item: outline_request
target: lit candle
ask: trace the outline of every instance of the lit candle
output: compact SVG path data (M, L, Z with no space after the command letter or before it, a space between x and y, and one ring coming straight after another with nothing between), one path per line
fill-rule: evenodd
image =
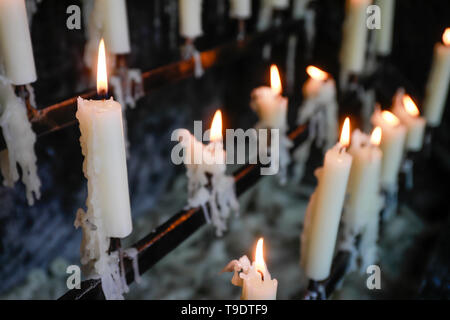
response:
M352 142L348 151L353 159L347 189L348 198L345 205L344 218L346 229L355 235L361 232L363 228L367 226L371 216L377 215L381 208L379 195L382 152L379 147L381 141L382 131L380 127L376 127L373 131L371 137L356 129L352 136Z
M406 134L406 128L401 123L399 119L392 113L388 111L382 111L378 108L374 113L371 120L374 126L379 126L382 130L382 137L380 147L383 153L381 171L381 187L387 190L396 190L397 188L398 175L402 161Z
M116 54L126 54L130 52L130 47L129 32L126 0L99 0L100 9L104 16L103 25L103 36L109 52Z
M303 95L306 99L316 98L320 95L321 99L328 100L335 97L336 91L335 85L334 81L328 73L314 66L307 66L306 71L309 76L302 89Z
M448 94L448 90L450 79L450 28L446 28L442 38L444 44L437 43L434 50L434 57L426 88L426 93L424 103L425 116L427 120L428 125L432 127L436 127L440 125L445 106L445 102Z
M320 281L325 279L329 276L334 252L338 229L344 202L348 179L352 162L352 156L345 151L350 142L350 122L348 118L344 122L340 140L337 144L326 153L323 167L315 171L318 181L318 185L309 202L306 213L303 232L301 238L301 264L308 278L316 281Z
M262 238L258 240L256 250L255 259L251 265L247 256L243 256L238 260L231 261L223 271L235 271L232 281L234 285L242 287L241 300L276 300L278 282L276 279L272 279L263 257L263 240Z
M251 17L252 11L251 0L230 0L230 16L233 18L240 19L245 20L243 19L248 19Z
M85 100L78 97L78 109L76 116L79 122L81 134L80 140L83 154L85 158L83 168L85 176L88 180L88 195L87 206L102 225L105 237L124 238L132 232L132 225L128 184L126 157L122 118L122 106L112 99L106 100ZM100 41L97 77L97 91L99 95L107 95L107 80L106 63L104 41Z
M25 0L0 0L0 57L4 65L6 76L14 85L24 85L34 82L37 78L33 54L30 34L25 4Z
M179 0L179 14L180 24L179 22L180 32L181 36L187 39L195 39L203 34L202 25L202 0Z
M271 87L264 86L254 89L251 95L251 107L258 115L262 126L269 128L282 128L286 126L286 122L288 99L281 95L282 91L281 81L278 69L275 65L272 65L270 69L271 81Z
M376 39L376 51L379 55L386 56L390 54L392 50L392 42L394 25L395 9L396 0L376 0L374 4L380 6L381 16L381 28L376 30L375 29Z
M273 1L272 4L274 9L280 10L284 10L288 8L289 6L289 0L271 0Z
M394 105L392 111L400 120L407 129L407 133L405 145L406 149L410 151L420 151L423 145L423 140L425 129L426 124L426 120L422 117L420 117L420 113L415 103L409 95L402 94L394 100Z
M366 11L367 7L371 4L372 0L346 0L346 15L343 27L343 36L340 54L341 70L345 73L350 73L359 74L363 71L365 60L366 46L368 30L366 23L367 16Z

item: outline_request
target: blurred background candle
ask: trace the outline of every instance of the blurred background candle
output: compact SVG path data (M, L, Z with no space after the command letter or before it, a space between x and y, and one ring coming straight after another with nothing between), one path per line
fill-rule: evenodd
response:
M434 54L433 61L426 88L426 93L424 103L425 116L427 120L428 125L432 127L436 127L440 125L448 93L448 89L450 80L450 28L446 28L442 37L443 44L437 43L434 49Z
M103 34L108 51L115 54L126 54L130 52L130 47L129 32L126 0L96 0L100 2L101 9L104 15Z
M34 82L37 78L29 28L26 8L25 5L25 0L0 0L0 57L3 61L7 78L15 85L24 85Z
M179 0L179 24L180 32L181 36L187 39L195 39L203 34L202 25L202 0Z
M392 43L394 24L395 10L396 0L375 0L374 4L380 6L381 16L381 29L375 29L376 43L376 53L382 56L386 56L390 54L392 50Z
M382 137L380 147L383 153L381 175L381 187L388 190L396 190L397 188L398 175L402 161L405 141L406 137L406 128L401 123L399 119L392 113L388 111L382 111L378 108L372 116L372 125L381 127L382 131Z
M252 7L251 0L230 0L230 15L232 18L241 19L248 19L251 17L252 11Z
M288 8L289 6L289 0L271 0L273 1L272 4L274 9L280 10L284 10Z
M336 91L334 82L328 73L314 66L307 66L306 71L309 76L308 80L305 83L302 89L303 95L306 99L317 97L320 94L327 98L333 97Z
M426 120L420 116L420 112L415 103L409 95L402 94L401 97L398 97L397 102L394 102L394 106L392 110L395 115L399 118L402 124L406 126L407 130L407 134L406 138L405 147L407 151L420 151L423 145L423 141L426 123Z
M316 176L318 180L317 188L311 197L307 208L303 232L301 239L301 264L308 278L316 281L320 281L325 279L329 276L333 257L339 224L343 207L347 184L352 162L352 156L345 151L345 148L349 146L350 140L350 121L346 117L342 131L340 140L334 147L327 151L324 161L323 167L316 170Z
M84 159L83 170L88 182L88 198L87 203L100 219L107 237L116 238L124 238L132 232L132 225L129 194L125 146L122 119L122 106L112 99L94 100L85 100L78 97L78 109L76 116L79 122L81 134L80 140ZM100 44L99 55L97 89L100 96L107 95L107 82L105 49L103 39Z

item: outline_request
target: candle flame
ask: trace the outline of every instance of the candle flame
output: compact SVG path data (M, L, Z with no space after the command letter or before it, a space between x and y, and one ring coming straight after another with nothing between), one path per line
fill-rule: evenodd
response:
M415 117L419 116L420 112L412 98L408 95L404 95L403 98L403 103L404 107L408 114Z
M323 81L327 80L328 76L328 73L314 66L311 66L311 65L306 68L306 71L310 77L314 79L314 80Z
M372 132L371 137L371 144L375 146L379 146L381 142L382 134L382 129L380 127L376 127Z
M260 238L257 243L255 257L255 265L256 271L261 272L263 275L265 272L266 267L263 255L263 238Z
M392 126L397 126L400 122L398 118L392 113L389 111L382 111L381 115L384 120L389 124Z
M344 147L348 147L350 143L350 121L349 117L346 117L341 133L340 140L340 144Z
M97 72L97 93L100 95L106 95L108 88L107 72L106 65L106 57L104 40L102 38L99 45L98 57Z
M214 115L211 127L210 134L210 141L221 141L222 139L222 114L220 110L217 110Z
M446 46L450 46L450 28L446 28L443 34L442 38L443 42Z
M276 65L271 65L270 71L271 81L271 87L274 92L275 93L279 95L282 93L282 88L280 76L279 71Z

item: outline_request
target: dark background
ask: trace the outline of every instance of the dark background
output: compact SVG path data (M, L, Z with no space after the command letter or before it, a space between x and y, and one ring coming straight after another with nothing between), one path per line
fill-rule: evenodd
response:
M193 120L202 120L208 124L215 110L220 107L224 113L225 128L250 127L258 120L248 106L250 93L253 88L268 83L268 66L275 61L285 75L286 42L274 39L272 61L263 61L259 50L233 64L209 70L202 79L188 79L152 92L140 100L136 109L127 111L131 157L128 165L133 217L139 217L153 207L163 192L169 191L175 174L185 172L170 162L170 133L181 126L192 130ZM84 205L86 194L86 183L81 170L83 161L79 144L79 131L76 125L38 139L36 146L40 178L42 182L42 197L33 208L27 205L22 184L18 183L13 190L0 187L0 295L21 283L32 268L45 268L55 258L60 256L72 262L78 262L81 233L73 227L76 209ZM450 150L450 110L448 101L442 125L435 132L431 155L428 159L421 157L416 166L416 189L401 196L427 224L427 228L415 245L405 276L413 276L420 284L419 289L408 296L392 293L392 298L448 298L450 294L449 224L448 219L449 208ZM92 88L90 73L83 67L84 30L69 31L66 27L66 7L72 4L81 5L80 1L42 0L32 22L32 39L39 80L34 85L38 107L42 108ZM374 80L381 82L393 93L399 85L405 85L421 102L431 62L434 44L440 40L443 30L450 25L450 2L439 0L397 0L393 53L391 57L382 67L392 73L392 77ZM128 0L128 7L132 52L128 59L129 65L145 71L179 59L179 50L168 38L169 18L164 6L176 0ZM301 85L306 78L304 71L306 65L312 63L322 67L338 78L338 56L341 39L341 28L344 16L344 1L318 0L313 5L316 11L316 30L315 47L312 61L305 61L303 36L300 34L297 63L297 90L290 98L290 114L294 115L301 100ZM204 5L204 36L196 41L198 49L205 50L235 38L236 24L225 15L217 15L218 1L205 0ZM248 24L249 33L254 31L256 20L252 18ZM257 12L259 1L254 1L253 12ZM312 181L310 171L306 181ZM183 39L177 39L179 46Z

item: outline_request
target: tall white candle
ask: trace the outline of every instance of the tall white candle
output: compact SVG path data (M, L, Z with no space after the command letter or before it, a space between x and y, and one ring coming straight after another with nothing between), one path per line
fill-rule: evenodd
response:
M375 30L376 40L376 52L380 55L386 56L390 54L392 50L392 43L394 24L395 10L396 0L376 0L374 3L380 7L381 15L381 29Z
M443 35L443 44L437 43L434 49L434 57L426 88L426 93L424 103L425 116L427 120L428 125L432 127L436 127L440 125L441 122L446 100L448 95L448 89L450 81L450 28L447 28Z
M189 39L195 39L203 34L202 25L202 0L179 0L179 23L180 33L182 37Z
M248 19L251 17L252 11L252 5L251 0L230 0L230 15L232 18L243 19Z
M308 278L316 281L320 281L325 279L329 276L334 252L338 229L345 197L348 179L352 162L352 156L344 150L349 144L350 126L348 117L344 124L340 141L326 153L323 167L316 171L316 175L318 179L318 185L308 204L303 233L301 238L302 258L302 265Z
M306 9L307 11L307 5L313 0L294 0L293 5L293 18L296 19L301 19L305 17Z
M118 54L126 54L130 52L129 28L128 23L126 0L96 0L100 2L101 10L104 18L103 25L103 34L106 45L111 53Z
M382 128L382 137L380 147L383 153L381 175L381 187L388 190L393 190L397 189L398 174L399 172L403 156L404 147L406 136L406 128L393 113L377 109L372 116L372 122L374 126L378 126Z
M341 70L346 73L353 73L358 74L362 72L364 67L367 42L368 29L366 23L367 16L366 15L366 9L372 2L372 0L346 0L346 15L343 27L343 36L340 54Z
M85 100L78 97L78 109L76 116L80 125L81 136L80 140L85 160L83 166L84 173L88 181L88 198L87 203L100 218L106 237L123 238L132 232L132 226L128 184L126 157L122 118L122 106L112 99L106 100ZM104 52L104 45L102 40L100 47L99 61L98 66L99 70L98 91L106 93L107 89L106 68Z
M382 152L378 147L381 141L382 131L380 127L376 127L373 132L371 137L356 129L352 136L352 141L351 146L348 151L353 159L347 189L348 197L345 206L345 218L346 228L355 234L361 232L362 228L368 225L372 215L377 214L379 207L379 195Z
M420 117L420 112L416 105L412 99L409 95L405 95L401 93L401 94L396 97L392 111L400 120L407 129L407 133L405 145L406 149L410 151L420 151L423 145L423 141L426 123L426 120L422 117Z
M260 0L260 8L258 16L258 20L257 29L259 31L264 31L270 28L272 21L273 8L272 4L272 0Z
M281 10L287 9L289 6L289 0L271 0L273 1L272 4L274 9Z
M22 85L34 82L37 78L31 40L25 4L25 0L0 0L0 60L3 60L6 76L14 85Z

